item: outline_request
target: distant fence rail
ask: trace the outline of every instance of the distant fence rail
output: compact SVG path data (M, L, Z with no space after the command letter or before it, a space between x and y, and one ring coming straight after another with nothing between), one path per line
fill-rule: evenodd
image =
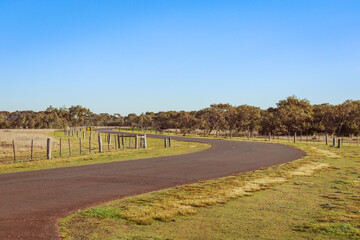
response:
M233 133L228 130L213 130L210 134L204 130L197 129L192 131L186 134L189 135L194 135L208 137L220 137L249 140L282 141L294 142L298 142L319 143L326 143L330 144L334 138L338 141L340 139L343 144L351 145L355 146L359 146L359 136L338 136L334 134L316 134L308 135L296 134L292 135L272 134L262 134L255 132L240 132ZM173 134L180 135L182 134L179 129L166 129L162 131L161 130L161 134ZM159 133L155 129L150 132ZM146 130L149 132L151 130Z

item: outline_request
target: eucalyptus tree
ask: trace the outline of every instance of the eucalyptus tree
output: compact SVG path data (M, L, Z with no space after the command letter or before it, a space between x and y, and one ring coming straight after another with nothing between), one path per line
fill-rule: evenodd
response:
M155 114L153 118L155 128L160 131L162 131L166 129L174 128L175 126L177 112L175 111L169 111L165 112L160 112Z
M176 117L177 127L180 128L180 132L185 136L186 134L190 134L190 133L198 128L199 124L199 119L195 117L196 112L195 111L189 112L184 111L180 111L177 115Z
M225 119L226 115L231 107L231 105L229 104L213 104L209 107L201 110L197 112L197 116L200 121L200 125L199 123L200 128L206 131L207 131L208 136L215 129L219 126L221 125L225 125Z
M236 106L237 116L236 123L236 127L238 132L242 131L246 131L253 132L254 130L259 128L259 126L261 118L261 109L258 107L251 106L247 105L241 105L237 107Z
M284 100L278 101L277 106L276 117L278 118L280 126L279 125L280 129L285 129L287 134L301 133L308 130L310 128L313 118L313 107L307 99L300 99L295 96L291 96Z
M333 117L334 125L336 128L337 135L344 134L358 133L359 132L360 120L360 102L358 101L348 100L343 103L335 106Z

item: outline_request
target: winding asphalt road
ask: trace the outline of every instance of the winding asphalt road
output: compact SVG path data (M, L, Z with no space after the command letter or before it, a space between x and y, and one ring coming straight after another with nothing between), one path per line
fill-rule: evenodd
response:
M0 239L37 239L59 239L57 224L57 219L66 216L75 211L103 202L128 196L208 179L221 177L279 164L297 159L305 155L302 151L282 145L194 138L178 137L172 137L176 140L207 143L213 145L210 149L200 152L190 154L146 159L81 166L5 174L0 174ZM163 138L163 136L149 135L147 137Z

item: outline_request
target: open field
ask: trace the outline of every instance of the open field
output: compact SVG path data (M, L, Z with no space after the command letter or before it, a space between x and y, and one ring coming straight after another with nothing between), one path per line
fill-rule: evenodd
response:
M309 155L299 160L247 173L191 184L118 200L87 209L81 211L61 220L61 230L65 239L360 239L360 149L355 146L345 146L339 149L315 143L304 143L292 144L282 140L282 143L299 148L305 151Z
M110 145L110 151L108 151L108 146L105 135L103 133L104 152L98 154L97 142L97 138L93 136L92 143L92 153L89 154L89 141L82 141L82 155L78 155L80 146L79 139L75 136L64 136L64 132L56 132L55 136L53 130L3 130L5 134L1 134L4 143L11 143L14 138L18 146L23 150L19 151L18 158L25 161L16 161L15 163L11 160L12 156L12 144L10 150L6 149L5 153L0 153L0 158L6 159L10 164L0 164L0 173L6 173L53 168L85 165L90 164L138 159L173 155L186 154L207 149L211 146L207 144L174 141L171 148L164 148L162 139L148 139L148 149L133 149L134 141L131 142L131 148L129 148L129 138L125 140L126 145L125 149L114 151L114 145ZM52 139L53 159L46 160L46 144L39 143L46 143L46 139L50 137ZM70 158L69 151L66 145L63 147L62 154L63 157L59 157L59 139L61 138L65 144L70 140L72 145L72 154ZM30 155L29 146L31 139L40 144L35 150L34 158L33 162L28 160Z
M2 143L0 146L0 163L13 163L47 159L47 139L50 138L51 142L51 152L52 158L63 157L69 157L99 152L98 134L97 132L83 131L76 131L71 135L65 135L62 130L31 130L12 129L8 130L3 130L2 137ZM101 151L106 152L118 150L117 136L111 135L109 140L107 134L100 134L102 139L103 146ZM120 149L135 149L135 143L134 138L125 137L123 141L124 145Z
M34 149L38 152L42 152L46 151L46 141L50 136L50 135L55 130L49 129L0 129L0 159L13 159L13 141L15 142L16 152L21 156L25 155L29 153L31 148L31 142L33 139ZM56 143L56 139L51 137L54 147Z

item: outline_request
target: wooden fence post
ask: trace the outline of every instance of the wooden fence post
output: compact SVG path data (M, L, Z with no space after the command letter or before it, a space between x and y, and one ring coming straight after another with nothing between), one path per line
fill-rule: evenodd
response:
M87 138L86 137L86 132L84 130L83 135L83 139Z
M328 133L327 135L326 133L325 138L326 145L328 145Z
M117 150L117 137L118 136L114 135L114 149Z
M138 149L138 135L135 135L135 149Z
M82 148L81 141L81 137L79 137L79 143L80 149L79 147L80 156L82 153Z
M144 148L147 148L147 138L145 133L144 138Z
M32 161L33 157L33 148L34 144L33 146L33 140L31 140L31 158L30 158Z
M119 149L121 149L121 141L119 133L117 136L118 148Z
M122 137L122 146L124 150L125 148L124 135L123 133L121 139Z
M14 140L12 141L13 145L13 150L14 162L16 162L16 155L15 144Z
M339 138L338 141L338 148L341 148L341 138Z
M333 147L336 147L336 138L333 138Z
M172 144L172 140L170 136L168 140L169 140L169 146L170 148Z
M297 139L296 138L297 136L295 131L294 136L294 142L295 144Z
M47 159L51 159L51 140L49 137L47 140Z
M77 135L77 138L79 138L79 131L76 131Z
M129 148L131 148L131 139L130 135L128 139L129 143Z
M69 152L69 156L71 156L71 145L70 138L68 138L68 144Z
M102 140L101 135L99 132L98 138L99 152L102 152Z
M164 138L164 147L167 148L167 138Z
M108 141L108 152L110 150L111 138L111 136L109 132L107 139Z
M60 152L59 150L59 154L60 158L62 155L62 140L60 137L59 148Z
M90 136L89 138L89 153L91 153L91 140L92 140Z

